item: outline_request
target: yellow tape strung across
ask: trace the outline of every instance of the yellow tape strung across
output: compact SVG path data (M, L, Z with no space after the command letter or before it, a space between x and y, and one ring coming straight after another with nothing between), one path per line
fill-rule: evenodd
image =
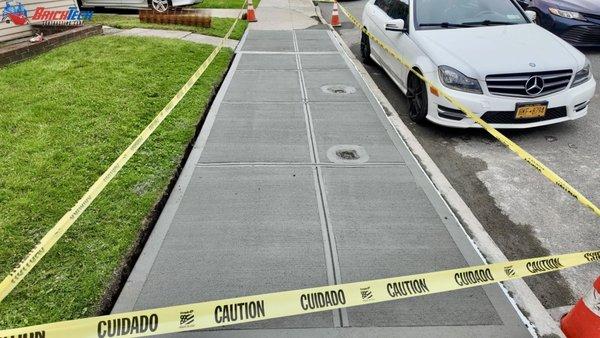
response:
M272 293L214 301L152 309L40 325L10 330L0 331L0 337L96 337L101 338L118 336L139 337L218 327L349 307L420 296L485 285L559 270L600 260L600 251L590 251L529 259L406 276Z
M243 12L243 7L238 16L225 36L218 45L173 98L143 131L137 137L89 189L71 210L67 212L27 255L0 284L0 303L6 297L56 243L103 190L141 146L172 111L210 65L221 50L233 31Z
M509 262L367 281L281 292L160 308L60 322L0 331L0 337L96 337L100 338L117 336L140 337L217 327L356 306L444 292L480 286L551 272L600 260L600 250L535 258ZM17 268L0 285L0 299L4 298L58 240L172 110L212 62L222 47L225 39L220 44L171 101L67 214L56 225ZM557 177L555 183L579 199L578 195L572 193L573 188L528 154L448 95L438 89L443 96L462 110L469 116L550 179L545 170ZM362 30L369 34L358 21L340 6L345 14ZM392 50L377 42L406 66L411 67ZM597 208L581 195L591 209L600 215ZM229 37L238 20L236 20L224 39ZM431 82L415 72L420 78L431 86Z
M537 170L550 181L558 186L575 198L583 205L588 208L597 215L600 216L600 209L582 194L567 182L537 159L483 120L462 103L452 97L444 90L436 86L428 79L418 72L399 54L367 30L362 23L358 20L350 13L342 5L338 3L339 8L352 22L359 29L366 34L405 67L429 86L435 89L448 101L463 112L472 120L481 126L489 133ZM322 2L334 2L332 1L319 1Z

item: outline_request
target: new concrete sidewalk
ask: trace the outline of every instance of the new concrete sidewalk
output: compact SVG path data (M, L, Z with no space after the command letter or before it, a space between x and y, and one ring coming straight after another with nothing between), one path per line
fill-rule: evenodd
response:
M262 0L256 10L256 15L259 21L248 26L250 30L281 30L304 29L318 24L316 10L311 0Z
M481 259L453 215L386 118L385 113L329 32L324 30L280 30L264 31L251 29L242 41L227 77L212 107L192 153L164 210L113 311L120 312L294 289L404 275L482 264ZM447 336L523 337L531 335L499 285L484 287L352 308L240 325L217 330L179 334L186 337L207 336ZM264 28L284 26L278 19L269 27L267 17L263 16ZM286 28L297 28L298 22L289 22Z

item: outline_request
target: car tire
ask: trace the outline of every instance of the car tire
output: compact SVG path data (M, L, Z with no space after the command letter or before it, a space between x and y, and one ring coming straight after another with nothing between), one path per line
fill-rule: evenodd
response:
M426 117L428 113L428 102L427 85L418 77L411 73L409 76L407 86L407 92L406 96L408 100L409 109L408 110L410 119L415 122L421 124L426 121Z
M150 5L152 9L156 12L160 13L164 13L172 9L172 6L169 0L150 0Z
M369 36L364 32L362 32L360 48L363 63L368 65L373 64L373 61L370 54L371 54L370 41Z

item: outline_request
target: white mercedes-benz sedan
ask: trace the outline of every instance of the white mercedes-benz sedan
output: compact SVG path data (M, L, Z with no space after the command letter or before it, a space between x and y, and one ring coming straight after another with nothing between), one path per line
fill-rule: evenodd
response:
M364 9L363 22L367 30L390 47L394 48L413 68L477 114L485 121L498 128L523 128L541 126L580 118L587 114L589 102L594 95L596 83L592 75L589 62L583 54L558 37L533 23L535 13L522 10L515 0L370 0ZM428 120L441 125L464 128L478 126L432 88L428 88L421 80L363 33L361 44L362 57L367 62L374 61L382 67L405 94L409 102L409 117L418 123Z

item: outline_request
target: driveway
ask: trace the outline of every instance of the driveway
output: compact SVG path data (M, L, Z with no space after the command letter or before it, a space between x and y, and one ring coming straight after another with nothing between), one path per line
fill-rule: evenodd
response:
M457 130L432 125L420 126L415 124L408 118L406 99L379 66L365 66L369 73L404 121L509 259L517 259L549 254L556 254L600 248L598 233L600 219L560 189L548 181L492 137L482 130ZM596 91L587 117L576 121L529 130L504 132L505 134L555 171L596 204L600 203L600 158L597 144L600 138L600 91ZM525 279L529 286L548 309L572 304L590 288L598 274L596 266L586 266ZM355 55L360 58L360 32L341 14L342 27L338 28L339 33ZM591 62L596 79L600 79L600 50L583 50ZM360 19L366 0L341 3ZM331 4L319 4L326 19L330 18Z

